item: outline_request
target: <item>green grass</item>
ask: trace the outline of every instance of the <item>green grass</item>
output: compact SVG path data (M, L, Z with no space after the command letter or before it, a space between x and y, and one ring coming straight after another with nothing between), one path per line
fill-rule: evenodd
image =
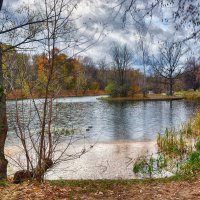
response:
M0 181L0 187L4 187L8 186L8 182L6 181L2 181L4 180Z
M200 100L200 91L196 90L198 91L191 90L187 90L189 91L179 91L175 93L176 95L181 96L185 99L188 100Z
M98 100L112 100L112 97L100 97L98 98L96 99Z
M83 189L84 188L83 192L94 192L101 191L112 190L115 188L127 188L133 186L133 185L155 183L165 183L177 181L191 181L196 180L196 177L179 175L175 175L170 177L153 179L154 178L141 179L121 180L75 180L57 180L49 181L50 184L54 186L58 186L63 187L67 186L73 189L79 187Z

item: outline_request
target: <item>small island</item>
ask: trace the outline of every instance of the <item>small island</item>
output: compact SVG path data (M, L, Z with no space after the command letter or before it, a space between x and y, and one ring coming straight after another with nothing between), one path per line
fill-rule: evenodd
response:
M177 95L170 96L159 94L151 94L144 97L142 94L138 94L132 97L104 97L98 98L99 100L110 101L164 101L169 100L167 101L172 100L181 100L185 98L182 96L175 96Z

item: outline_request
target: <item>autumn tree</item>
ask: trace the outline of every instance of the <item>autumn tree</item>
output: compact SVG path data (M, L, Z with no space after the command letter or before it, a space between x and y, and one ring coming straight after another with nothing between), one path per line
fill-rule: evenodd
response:
M130 85L129 94L130 96L134 96L134 95L142 92L143 90L143 88L144 84L143 86L144 81L143 83L144 79L144 74L142 73L138 70L133 69L129 69L128 71L127 69L127 78L129 81Z
M80 95L80 92L85 91L87 88L87 81L84 68L83 67L80 61L79 60L74 58L74 59L71 60L71 63L73 67L73 81L74 89L76 93L76 95Z
M96 64L91 57L85 57L79 61L81 62L81 63L84 69L86 78L87 80L87 88L85 89L92 90L98 90L99 88L98 71Z
M60 39L65 40L68 35L68 38L73 28L70 28L71 15L77 3L72 3L68 2L67 4L62 0L56 1L52 1L48 2L45 0L43 5L40 11L40 15L46 18L51 14L52 22L47 21L47 22L43 24L42 36L44 39L42 44L41 49L44 49L44 55L40 58L38 62L39 66L39 78L43 81L42 85L42 89L44 92L44 102L42 108L42 113L37 112L38 116L40 120L39 127L39 132L38 136L33 141L32 136L33 135L32 130L26 137L26 130L21 130L18 125L19 136L25 151L27 164L26 167L27 172L31 172L38 181L42 181L45 173L50 167L52 167L55 161L54 158L54 151L55 145L53 137L52 127L53 119L53 108L52 91L54 91L53 97L57 91L55 88L58 82L57 75L56 63L59 52L56 46L58 44ZM35 161L31 159L33 152L29 151L29 149L34 149L35 156ZM30 89L30 95L32 95L32 91ZM34 108L37 110L40 108L36 107ZM64 17L64 12L66 14Z

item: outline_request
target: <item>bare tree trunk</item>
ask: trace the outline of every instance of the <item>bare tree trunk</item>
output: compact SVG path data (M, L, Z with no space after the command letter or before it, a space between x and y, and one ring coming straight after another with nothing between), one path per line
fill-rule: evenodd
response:
M172 96L173 94L173 80L174 79L170 78L170 82L169 85L170 83L170 88L169 95Z
M4 0L0 0L0 11L2 9L3 1Z
M146 67L144 64L144 69L143 74L144 72L143 79L143 97L147 97L146 83Z
M4 152L5 140L6 140L8 127L7 126L6 106L6 97L4 93L3 77L2 62L2 47L0 42L0 180L8 178L7 177L7 166L8 162L5 158Z

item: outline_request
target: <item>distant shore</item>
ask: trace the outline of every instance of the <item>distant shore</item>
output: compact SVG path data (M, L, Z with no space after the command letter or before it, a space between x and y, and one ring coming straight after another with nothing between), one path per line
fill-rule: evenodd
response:
M55 93L49 95L49 97L57 98L72 97L76 97L93 96L100 96L108 94L103 90L94 90L78 91L78 92L74 90L63 90L59 92L55 94ZM43 93L37 92L32 92L32 94L26 94L21 90L17 89L19 90L16 90L6 94L7 101L8 100L14 100L25 99L29 99L33 98L36 99L40 98L44 98L45 95Z

